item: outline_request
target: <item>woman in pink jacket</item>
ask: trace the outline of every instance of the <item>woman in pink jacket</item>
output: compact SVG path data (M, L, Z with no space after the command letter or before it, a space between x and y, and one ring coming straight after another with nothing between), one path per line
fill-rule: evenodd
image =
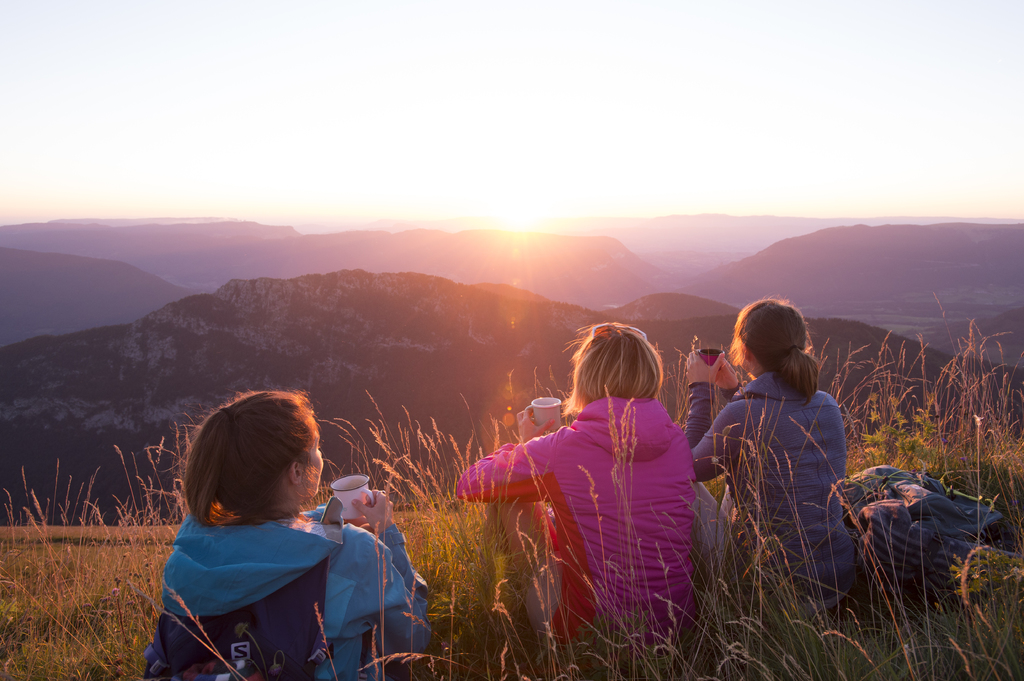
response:
M583 330L576 342L572 392L565 406L565 414L577 414L572 425L537 438L554 425L554 419L538 428L521 412L519 416L521 444L505 446L466 469L457 486L458 497L472 501L511 502L495 507L513 549L535 554L537 570L527 597L528 614L534 629L551 631L562 640L573 638L586 624L599 622L652 644L692 625L694 614L690 558L694 472L692 457L686 438L657 399L663 381L662 359L641 330L610 322ZM552 524L546 504L554 511Z

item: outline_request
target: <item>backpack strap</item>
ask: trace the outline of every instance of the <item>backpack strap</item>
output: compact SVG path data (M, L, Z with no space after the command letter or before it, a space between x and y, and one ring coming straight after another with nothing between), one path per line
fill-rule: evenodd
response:
M144 672L143 678L148 679L159 678L170 666L166 660L166 654L164 653L159 628L157 628L154 639L146 648L143 654L146 661L146 668Z

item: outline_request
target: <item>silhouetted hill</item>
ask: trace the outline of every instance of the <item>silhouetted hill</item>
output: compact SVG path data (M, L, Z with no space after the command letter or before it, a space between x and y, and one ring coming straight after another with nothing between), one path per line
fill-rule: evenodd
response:
M300 236L290 228L269 227L252 223L226 222L210 224L142 225L114 228L98 225L17 225L0 228L0 246L122 260L177 284L210 292L231 279L284 278L356 268L376 272L412 271L440 276L464 283L502 283L528 290L549 299L564 301L599 309L623 304L656 290L649 281L658 271L611 238L477 230L454 233L417 229L394 234L378 231L357 231Z
M52 253L44 253L0 247L0 346L42 334L61 334L88 328L132 321L192 292L125 263L115 261Z
M739 308L705 298L677 293L658 293L642 297L624 306L608 310L607 315L612 319L619 321L654 320L678 320L699 317L727 315L737 315Z
M850 317L902 332L919 331L941 320L943 311L956 318L992 316L1024 302L1024 269L1020 265L1020 256L1024 251L1024 225L999 226L970 224L946 224L925 226L913 225L856 226L826 229L807 235L783 240L750 257L703 274L701 281L685 287L682 291L739 305L770 294L788 297L809 314Z

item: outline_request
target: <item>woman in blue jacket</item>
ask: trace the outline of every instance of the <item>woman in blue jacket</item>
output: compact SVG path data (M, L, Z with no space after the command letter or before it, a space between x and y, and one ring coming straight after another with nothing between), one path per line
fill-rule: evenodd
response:
M188 511L164 570L164 607L179 616L209 616L227 613L264 598L330 556L322 627L328 643L333 644L333 657L316 668L317 679L356 679L361 667L364 633L374 631L377 656L423 651L431 634L426 615L426 585L410 564L404 545L404 537L393 522L392 503L383 492L374 491L372 503L352 502L364 515L366 529L349 524L326 527L303 516L300 509L315 496L324 462L319 449L319 431L311 405L303 394L288 392L258 392L242 395L208 415L189 440L182 482ZM380 658L362 669L371 678L382 678Z
M741 390L736 372L722 354L710 368L696 352L686 361L691 404L684 431L693 451L695 479L704 482L724 473L738 510L736 533L741 547L752 549L769 537L777 539L783 550L774 554L775 563L788 569L805 594L812 609L834 607L853 585L855 574L855 548L843 525L843 514L837 486L846 475L847 452L843 419L834 397L818 389L818 363L810 354L806 324L800 312L785 301L766 299L747 305L737 317L730 358L754 377ZM711 423L711 384L723 389L729 402Z

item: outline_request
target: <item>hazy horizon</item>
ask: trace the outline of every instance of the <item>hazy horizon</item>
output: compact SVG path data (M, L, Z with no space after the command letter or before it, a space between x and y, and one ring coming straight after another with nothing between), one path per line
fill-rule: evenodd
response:
M253 220L247 221L290 230L273 229L270 234L328 235L352 231L375 231L395 234L419 229L453 233L481 230L558 235L577 237L611 237L636 254L652 258L673 270L683 261L689 269L693 264L685 254L715 254L721 264L754 254L782 240L811 234L823 229L861 225L872 227L888 225L930 225L950 223L964 223L998 225L1024 225L1024 220L938 216L897 216L866 218L814 218L790 216L735 216L720 214L659 216L654 218L597 217L583 218L553 218L515 223L495 217L467 217L437 220L406 219L400 220L382 218L364 222L357 221L325 223L269 223ZM245 222L241 218L222 216L203 217L117 218L59 218L44 222L59 230L64 226L94 223L120 228L149 224L183 224L200 225L219 222ZM0 225L0 229L18 224Z
M580 229L567 226L561 231L560 226L583 223L622 223L619 227L639 226L643 223L661 218L748 220L776 220L780 222L799 220L871 225L894 224L936 224L944 222L959 222L983 224L1024 224L1024 218L913 215L844 217L840 216L780 215L735 215L724 213L676 214L641 216L574 216L544 217L523 221L515 221L495 215L460 215L438 218L416 217L397 218L385 215L359 218L342 216L312 221L301 217L276 221L255 216L154 216L150 217L126 216L57 217L46 215L24 218L0 217L0 227L38 223L56 223L79 224L94 222L99 224L120 223L122 227L131 224L180 224L224 221L233 222L253 222L269 225L290 226L304 234L330 233L326 230L345 231L370 228L381 229L388 223L420 226L429 224L443 231L459 231L465 222L491 223L495 229L506 229L510 231L546 231L556 233L573 233Z

